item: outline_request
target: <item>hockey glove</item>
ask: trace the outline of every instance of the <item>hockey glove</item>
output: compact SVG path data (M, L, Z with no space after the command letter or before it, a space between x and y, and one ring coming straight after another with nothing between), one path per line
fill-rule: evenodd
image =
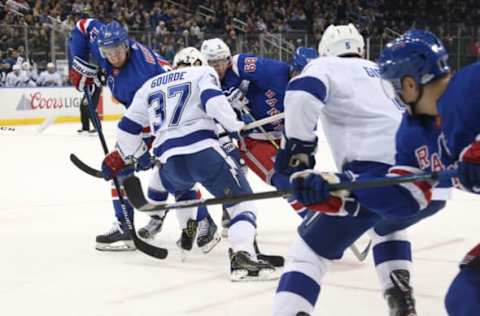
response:
M89 63L78 57L74 57L72 67L69 71L69 77L72 84L79 92L85 92L87 88L92 93L95 87L96 86L100 86L100 82L97 75L99 70L98 66Z
M245 161L241 158L241 154L239 148L232 143L234 142L228 142L224 144L223 143L222 147L229 157L231 157L236 163L243 172L245 174L247 174L247 167Z
M301 203L311 210L338 216L346 216L348 215L357 216L360 206L356 200L349 196L350 192L345 190L337 191L330 191L330 183L338 183L341 181L347 181L351 180L344 174L324 173L319 173L313 170L306 170L292 174L290 179L294 193L293 196Z
M112 179L118 175L125 169L126 165L124 158L122 156L118 150L116 150L106 155L102 163L101 169L103 177L106 180L110 180Z
M464 188L472 192L476 193L480 193L480 141L476 141L470 145L462 152L458 166L458 171L459 179Z
M115 150L107 155L104 159L102 163L101 171L103 176L105 180L110 180L116 176L123 177L131 175L135 171L148 170L154 166L154 160L152 160L149 152L145 151L140 157L136 158L131 157L124 158L119 150Z
M306 169L312 169L315 165L315 154L317 143L317 139L311 142L299 140L294 138L287 139L282 139L281 147L278 151L275 160L275 171L285 175L291 175L292 173Z
M136 171L148 170L152 168L154 165L154 161L152 158L152 157L148 151L146 151L146 152L136 159Z

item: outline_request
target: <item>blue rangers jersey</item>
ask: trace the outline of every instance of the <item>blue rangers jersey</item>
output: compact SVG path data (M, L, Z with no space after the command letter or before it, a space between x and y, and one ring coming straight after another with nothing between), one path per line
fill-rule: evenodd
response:
M240 54L232 57L232 68L228 69L222 81L222 89L232 105L236 110L241 111L245 106L255 119L258 120L281 113L284 111L284 100L285 90L289 80L290 65L282 62L266 58L258 57L253 54ZM268 125L263 126L267 132L271 132L271 136L275 138L280 138L283 127L283 121L279 121ZM248 135L253 138L264 139L265 135L254 132Z
M74 57L79 57L88 62L91 56L107 74L107 83L114 97L127 108L129 107L137 90L141 87L146 80L152 77L165 72L170 69L169 64L156 53L138 42L129 39L130 53L127 63L120 69L114 68L101 54L98 46L97 37L101 28L105 24L95 19L82 19L77 22L76 27L72 30L69 45L69 61L71 62Z
M480 78L480 63L476 62L458 71L450 81L448 86L445 92L440 99L438 105L439 112L442 119L442 129L445 135L448 146L455 160L460 160L462 152L465 148L476 140L480 133L480 83L477 78Z
M216 121L229 131L238 131L244 126L243 122L238 121L234 111L221 91L219 80L215 70L208 66L182 67L182 68L151 78L138 90L131 105L118 125L117 136L117 146L124 156L137 156L142 153L142 143L140 134L143 126L149 125L155 137L153 145L153 152L163 164L172 156L189 154L213 147L221 150L218 142Z
M415 118L405 114L396 136L396 146L395 165L389 169L388 176L401 176L414 173L438 171L455 168L455 162L447 146L445 137L441 131L439 117L424 116ZM395 216L411 215L415 212L426 208L431 200L445 200L450 198L450 189L454 184L454 179L446 182L437 183L433 191L431 184L425 181L419 181L375 189L355 190L354 194L363 206L380 213ZM361 179L369 178L369 175L359 175Z

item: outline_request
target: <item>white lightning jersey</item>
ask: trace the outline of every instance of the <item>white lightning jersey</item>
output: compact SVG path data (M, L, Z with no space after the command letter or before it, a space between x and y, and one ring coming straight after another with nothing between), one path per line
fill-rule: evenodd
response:
M292 79L288 86L285 97L285 130L287 138L295 138L307 141L313 141L316 135L314 131L320 117L325 135L330 146L338 169L342 170L344 164L356 160L378 162L393 164L395 152L395 135L400 123L403 110L396 101L388 97L384 92L376 63L364 59L356 58L320 57L310 62L299 76Z
M124 156L138 155L138 151L142 144L141 133L142 127L149 125L154 136L153 151L163 164L171 156L194 153L218 145L216 119L227 131L237 131L244 126L243 122L238 121L234 112L221 90L218 76L213 68L206 66L197 66L182 68L156 76L148 80L137 92L129 108L119 124L117 143Z
M5 84L6 87L35 87L36 83L30 78L26 75L24 71L21 71L17 76L13 70L12 72L8 73L6 77Z
M37 81L38 86L53 87L61 87L62 85L62 80L61 75L57 72L55 72L51 73L47 71L42 71Z

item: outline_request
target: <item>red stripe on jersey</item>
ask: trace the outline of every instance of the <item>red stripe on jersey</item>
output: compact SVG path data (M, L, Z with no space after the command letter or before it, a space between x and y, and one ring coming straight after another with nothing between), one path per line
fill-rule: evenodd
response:
M294 200L290 202L291 207L296 211L301 211L306 208L305 207L302 203L301 203L296 200Z
M432 197L432 190L431 192L432 187L430 183L426 181L415 181L411 183L413 184L421 190L427 202L430 202ZM414 174L413 172L410 172L404 169L398 169L392 168L388 171L391 173L396 174L400 176L402 176Z
M79 30L83 33L86 33L86 25L87 20L85 19L81 19L77 22L77 26Z
M196 192L196 199L201 199L202 197L202 195L200 191L198 189Z
M145 133L150 133L150 130L151 132L150 126L145 126L144 128L143 126L142 132Z

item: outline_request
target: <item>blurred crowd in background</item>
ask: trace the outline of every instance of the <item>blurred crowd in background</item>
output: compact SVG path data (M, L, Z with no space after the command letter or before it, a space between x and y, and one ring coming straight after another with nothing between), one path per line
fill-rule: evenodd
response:
M167 59L172 60L176 51L185 46L199 46L203 38L222 37L231 48L233 53L248 52L288 61L290 53L298 46L316 46L327 25L354 23L369 40L369 58L374 59L385 42L397 33L401 33L412 27L427 28L441 37L449 49L453 65L460 66L480 58L480 27L478 23L480 16L480 1L470 0L459 1L453 0L432 1L420 0L393 1L389 0L344 0L332 1L266 0L262 1L244 0L180 0L170 1L122 0L24 0L12 1L8 0L0 4L0 85L7 86L7 74L16 71L28 77L25 85L40 85L45 84L38 80L42 71L54 72L61 61L65 68L67 35L79 19L89 17L108 22L114 19L120 22L129 32L132 37L152 47ZM62 84L67 84L62 68Z

